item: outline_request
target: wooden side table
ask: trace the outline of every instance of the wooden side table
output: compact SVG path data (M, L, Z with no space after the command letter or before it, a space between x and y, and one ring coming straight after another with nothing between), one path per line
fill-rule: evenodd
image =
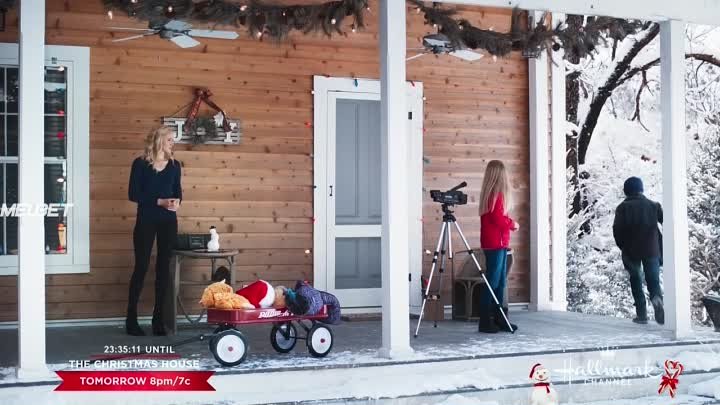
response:
M173 254L175 265L171 267L170 283L166 301L164 319L166 332L170 335L176 334L177 330L177 316L179 307L186 319L192 324L198 324L205 313L204 309L198 317L194 319L188 314L183 305L180 295L180 286L183 284L197 284L192 282L182 282L180 276L182 264L185 258L194 259L207 259L211 261L210 279L212 280L216 270L218 260L226 262L231 276L230 284L235 288L236 278L234 268L235 256L240 252L235 249L221 249L218 251L209 251L205 249L200 249L196 250L174 250Z

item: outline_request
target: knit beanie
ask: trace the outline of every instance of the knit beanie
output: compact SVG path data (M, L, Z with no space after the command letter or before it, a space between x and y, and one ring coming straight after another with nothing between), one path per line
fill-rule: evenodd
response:
M630 177L625 181L623 190L626 196L631 196L639 194L644 192L643 184L641 179L637 177Z

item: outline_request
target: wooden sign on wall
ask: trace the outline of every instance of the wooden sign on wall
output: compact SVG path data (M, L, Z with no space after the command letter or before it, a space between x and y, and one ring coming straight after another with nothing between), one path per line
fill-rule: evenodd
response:
M198 127L198 134L191 134L185 131L184 125L187 120L187 117L162 117L163 124L174 129L174 139L175 143L186 144L239 144L242 137L241 125L239 120L228 120L230 125L231 131L227 132L223 130L222 125L214 121L216 129L215 136L206 136L204 128ZM194 137L199 136L199 139Z

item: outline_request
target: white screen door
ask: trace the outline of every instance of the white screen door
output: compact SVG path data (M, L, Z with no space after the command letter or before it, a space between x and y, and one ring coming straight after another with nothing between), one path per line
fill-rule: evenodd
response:
M327 217L328 254L327 259L327 285L330 292L338 295L344 305L352 307L376 305L381 301L381 257L380 253L382 220L381 175L380 97L376 94L364 93L332 92L328 98L328 161L327 182L328 186Z
M381 266L382 216L382 174L380 88L378 81L315 77L315 108L314 175L316 188L314 204L315 221L314 232L314 286L336 295L344 308L368 309L380 307L382 299ZM408 85L408 133L404 135L409 137L408 215L410 219L410 251L405 253L411 256L410 282L411 298L419 293L419 275L421 270L422 228L420 221L422 212L422 85Z

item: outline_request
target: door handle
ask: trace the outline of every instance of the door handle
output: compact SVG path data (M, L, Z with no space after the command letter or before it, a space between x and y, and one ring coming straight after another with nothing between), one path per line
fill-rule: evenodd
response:
M328 186L330 187L330 197L334 196L333 195L333 187L332 185Z

